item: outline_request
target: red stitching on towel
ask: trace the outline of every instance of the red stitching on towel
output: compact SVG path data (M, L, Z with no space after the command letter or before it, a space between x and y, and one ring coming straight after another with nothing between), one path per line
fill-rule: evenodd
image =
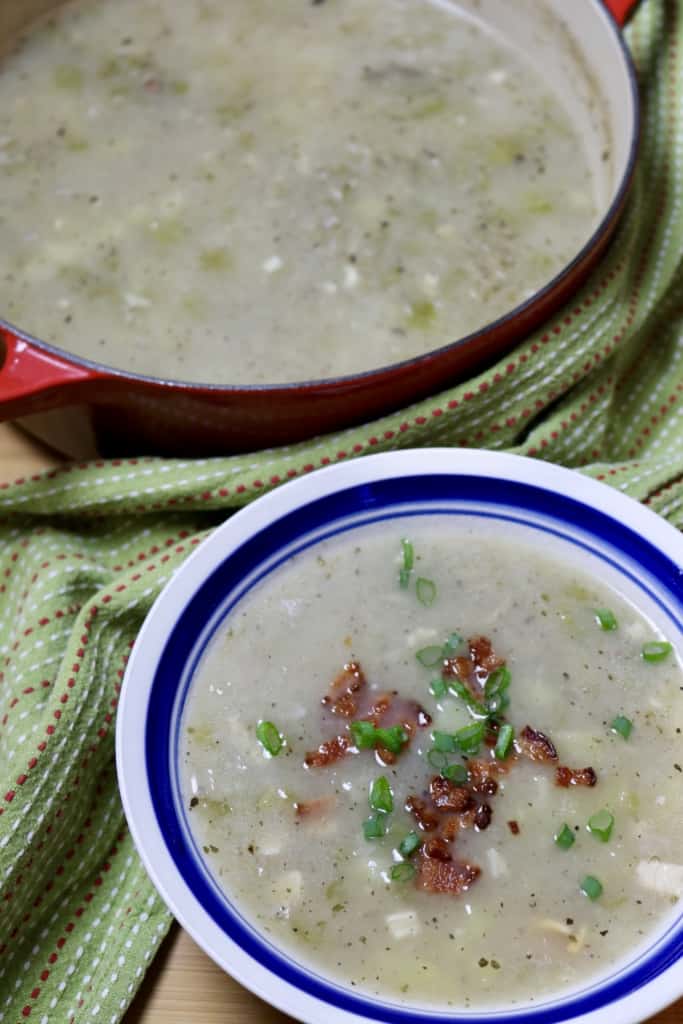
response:
M89 617L84 624L84 632L80 638L82 646L77 650L76 655L81 661L85 655L85 646L87 645L92 621L98 613L98 605L92 605L89 611ZM55 731L55 725L49 723L45 730L46 736L52 736ZM38 760L34 756L28 763L29 772L36 767ZM42 754L47 747L44 740L37 745L37 750ZM106 593L100 600L105 604L112 600L112 595ZM201 537L192 537L190 541L190 547L200 543ZM68 699L68 691L59 696L60 703L66 703ZM61 717L61 710L55 710L52 717L58 722ZM80 670L79 662L72 664L72 671L77 674ZM76 681L71 677L67 682L67 687L72 690ZM107 734L108 730L101 728L98 734L101 739ZM180 531L177 536L182 537L189 536L188 531ZM176 552L181 553L186 549L181 545L175 548ZM133 574L132 580L138 580L142 578L140 573ZM7 712L0 723L5 726L8 718ZM146 567L147 571L151 571L156 568L153 563ZM16 705L19 699L15 697L10 705L10 708ZM41 685L45 687L52 685L46 679ZM121 585L115 588L115 592L120 591ZM0 808L0 814L5 809ZM159 551L158 546L154 550Z
M580 408L582 413L588 409L589 404L593 404L597 400L598 394L604 392L605 387L600 387L588 396L587 402L582 403ZM569 425L563 420L559 426L555 425L555 429L550 433L549 437L554 440L558 439L561 433L565 432ZM538 449L535 445L526 450L526 455L533 457L538 454ZM544 448L548 447L549 441L547 437L540 439L538 443ZM570 418L573 423L577 419L576 414L572 414ZM608 385L612 383L611 376L607 381Z
M82 898L82 905L78 906L73 913L73 919L69 920L64 927L65 934L61 935L55 944L55 948L60 951L64 948L68 938L76 929L81 918L96 895L90 888ZM109 854L109 858L113 858L119 852L118 847L126 833L119 833L116 842ZM53 965L59 958L60 953L54 951L47 956L47 963ZM40 994L40 986L34 985L29 998L35 1001L38 997L35 993ZM22 1011L23 1015L28 1017L33 1007L27 1003ZM50 973L48 969L43 969L40 974L40 981L46 980ZM102 883L98 872L93 884L93 889ZM0 947L0 953L4 951L4 947Z
M673 480L662 486L655 491L644 500L645 504L649 505L657 499L663 497L668 493L679 487L683 481L683 475L679 475Z

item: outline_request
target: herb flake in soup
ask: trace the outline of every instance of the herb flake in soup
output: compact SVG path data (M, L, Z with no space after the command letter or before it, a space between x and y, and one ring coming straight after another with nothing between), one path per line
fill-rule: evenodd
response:
M0 316L41 338L82 356L138 373L219 384L275 383L356 373L419 355L473 331L527 299L577 254L596 224L596 185L583 137L540 67L477 21L474 4L413 0L111 0L83 0L32 31L0 68Z
M182 713L178 767L185 818L207 868L236 907L265 937L316 971L370 995L425 1006L477 1008L542 1000L608 972L666 919L683 892L680 756L683 721L683 673L671 639L610 580L597 580L567 552L543 553L522 530L465 516L422 515L352 529L301 551L259 582L231 609L200 659ZM258 742L263 722L278 722L274 735L288 738L275 759ZM434 580L435 599L425 605L416 596L413 575ZM596 623L596 608L609 608L618 627L605 630ZM643 657L643 646L655 644L667 655L652 662ZM402 571L411 573L411 586L402 586Z

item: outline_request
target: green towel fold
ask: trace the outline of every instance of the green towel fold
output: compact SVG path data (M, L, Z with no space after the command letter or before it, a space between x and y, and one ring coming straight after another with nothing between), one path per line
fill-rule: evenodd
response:
M635 186L618 235L590 281L559 315L487 372L465 384L380 421L313 442L249 456L189 461L144 458L73 465L0 489L0 643L0 1023L120 1020L171 921L145 874L126 830L114 774L114 727L118 692L130 646L156 595L195 544L231 511L289 478L356 455L413 446L446 445L504 449L573 466L644 501L679 527L683 526L683 355L682 196L683 0L647 0L627 33L638 67L643 105L643 137Z

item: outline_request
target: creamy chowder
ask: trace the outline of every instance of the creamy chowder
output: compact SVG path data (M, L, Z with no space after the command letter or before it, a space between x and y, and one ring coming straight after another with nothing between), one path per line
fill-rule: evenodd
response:
M424 516L359 528L300 552L238 602L209 645L192 682L181 724L179 774L187 824L213 877L246 920L295 959L362 993L419 1005L464 1008L533 1002L594 979L639 944L670 913L683 892L681 789L683 674L669 640L619 592L566 561L544 556L529 538L502 536L499 525L465 517Z
M481 25L473 14L478 4L423 0L83 0L32 31L4 61L0 71L0 316L69 351L128 371L209 383L269 383L351 374L418 355L462 336L510 310L544 284L578 252L596 224L596 186L584 139L548 82L548 72Z

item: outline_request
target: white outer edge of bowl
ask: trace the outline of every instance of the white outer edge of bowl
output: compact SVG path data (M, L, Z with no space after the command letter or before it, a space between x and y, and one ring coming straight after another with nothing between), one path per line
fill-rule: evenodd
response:
M146 773L145 750L146 715L150 684L167 637L179 613L205 578L223 561L229 551L278 518L310 502L343 489L401 475L465 474L533 485L581 501L626 525L683 565L683 537L674 527L634 500L575 471L520 456L486 451L434 448L373 455L322 469L274 490L232 515L187 559L157 599L138 636L124 676L117 717L116 758L120 790L127 821L139 855L157 891L195 942L222 968L242 985L280 1010L310 1024L355 1024L366 1019L301 991L252 959L217 926L179 875L156 822ZM574 1024L638 1024L683 994L683 963L679 961L653 980L621 1000L569 1020ZM473 1021L495 1024L495 1009L490 1014L473 1016Z

